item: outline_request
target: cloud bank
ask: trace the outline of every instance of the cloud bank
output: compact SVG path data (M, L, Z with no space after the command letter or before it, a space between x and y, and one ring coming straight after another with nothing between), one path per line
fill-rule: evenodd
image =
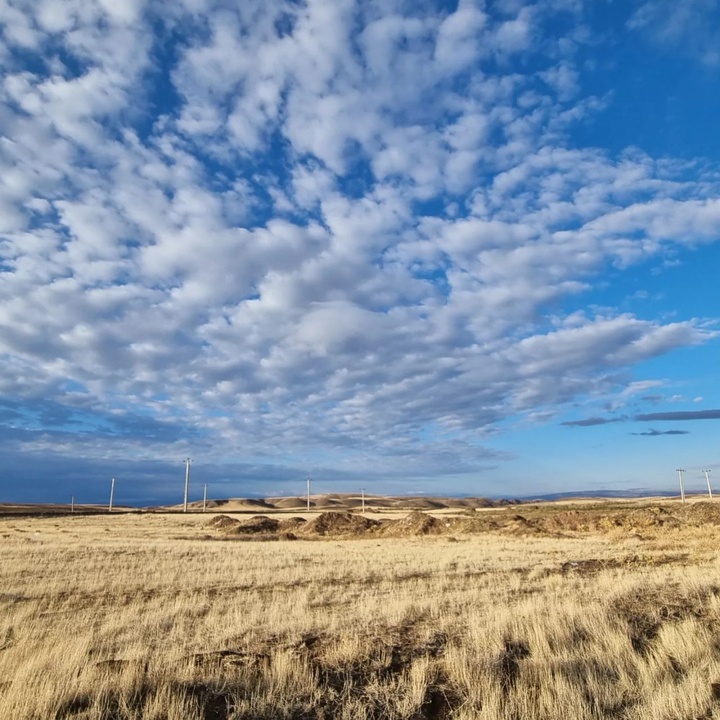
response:
M659 431L655 429L651 429L645 432L637 433L631 433L631 435L640 436L656 437L666 435L684 435L689 434L688 431L679 430L675 430Z
M720 410L716 409L707 409L709 410L691 411L678 411L651 413L638 415L635 419L642 421L679 421L702 420L713 420L720 419Z

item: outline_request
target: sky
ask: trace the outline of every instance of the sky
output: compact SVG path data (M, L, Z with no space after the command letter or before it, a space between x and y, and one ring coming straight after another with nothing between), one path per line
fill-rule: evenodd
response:
M720 290L720 10L715 0L201 0L4 0L0 16L0 501L100 502L116 476L115 503L152 504L182 501L185 457L192 458L191 497L221 497L302 494L309 473L320 491L522 497L551 492L676 489L679 466L690 490L703 489L703 468L720 475Z

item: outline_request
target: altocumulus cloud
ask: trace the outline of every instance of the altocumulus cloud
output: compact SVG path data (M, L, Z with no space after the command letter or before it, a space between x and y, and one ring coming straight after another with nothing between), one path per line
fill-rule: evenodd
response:
M419 3L340 0L212 2L10 0L0 5L0 103L0 392L7 401L3 423L26 431L4 436L4 449L21 457L82 456L103 464L128 454L140 461L198 452L228 462L252 456L253 462L300 468L317 458L340 473L357 470L420 476L472 472L504 460L491 441L504 419L550 413L583 396L617 392L625 369L681 347L701 344L714 334L704 321L643 318L609 307L570 311L564 307L598 284L607 265L623 269L717 240L720 221L718 176L682 161L659 160L633 149L618 154L572 143L573 131L612 101L583 91L583 57L598 39L585 24L580 3ZM657 27L655 3L648 3L632 20L649 31Z

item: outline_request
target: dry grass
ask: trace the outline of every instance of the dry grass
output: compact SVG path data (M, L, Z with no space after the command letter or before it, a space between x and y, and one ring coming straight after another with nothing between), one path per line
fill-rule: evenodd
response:
M0 719L219 720L341 718L570 719L611 718L679 720L720 717L712 683L720 680L720 568L715 549L720 535L714 513L701 508L691 521L641 525L647 513L617 523L600 521L541 509L524 511L525 522L511 520L497 533L304 541L236 542L208 523L209 516L134 515L0 519Z

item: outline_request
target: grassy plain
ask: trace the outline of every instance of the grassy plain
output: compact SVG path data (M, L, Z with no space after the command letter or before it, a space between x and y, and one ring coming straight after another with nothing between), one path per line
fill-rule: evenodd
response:
M484 511L477 527L462 521L437 534L247 541L223 531L211 514L14 517L0 519L0 718L19 720L257 720L478 718L492 720L625 718L643 720L693 720L720 717L720 652L720 510L706 502L687 506L615 503L566 507L542 506L496 510L496 523Z

